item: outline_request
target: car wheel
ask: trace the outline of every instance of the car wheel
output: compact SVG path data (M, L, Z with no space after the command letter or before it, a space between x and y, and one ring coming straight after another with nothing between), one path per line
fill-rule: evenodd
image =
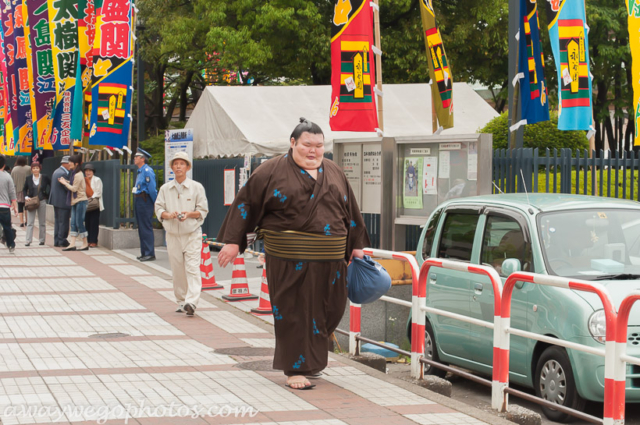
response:
M549 401L558 404L580 411L584 409L586 402L578 393L574 378L573 372L569 358L565 349L560 347L553 346L546 349L538 360L534 382L536 395L541 398ZM548 419L558 422L570 422L573 418L572 416L547 407L542 407L543 412Z
M431 325L429 321L426 321L425 326L424 354L425 358L436 362L440 362L437 349L436 342L433 330ZM424 363L424 374L436 376L444 378L447 372L446 371L432 366Z

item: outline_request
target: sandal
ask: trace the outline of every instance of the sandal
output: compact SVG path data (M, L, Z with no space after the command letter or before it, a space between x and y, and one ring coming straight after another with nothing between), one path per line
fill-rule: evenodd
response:
M295 390L306 390L314 388L317 385L311 383L305 378L304 380L300 381L286 382L285 386ZM305 386L301 387L294 387L295 384L302 384ZM296 375L294 376L299 376L304 378L304 376L300 375Z

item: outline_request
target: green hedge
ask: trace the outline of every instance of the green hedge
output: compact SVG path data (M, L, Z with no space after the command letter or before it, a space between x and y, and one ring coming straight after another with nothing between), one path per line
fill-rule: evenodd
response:
M541 151L547 148L552 149L570 148L574 151L577 149L588 149L589 145L585 131L562 131L557 129L558 120L556 114L553 113L550 120L531 125L526 125L524 132L524 148L539 148ZM484 127L477 132L482 133L488 133L493 135L493 149L506 149L508 145L509 130L507 113L505 112L492 120Z

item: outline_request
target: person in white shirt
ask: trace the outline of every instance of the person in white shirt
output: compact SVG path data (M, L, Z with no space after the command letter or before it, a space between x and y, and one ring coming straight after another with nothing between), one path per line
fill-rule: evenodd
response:
M85 222L88 234L88 246L91 248L97 247L98 241L100 213L104 210L103 197L103 184L101 179L95 175L95 168L93 164L89 163L84 167L88 201L87 211L85 217Z
M167 249L171 266L173 277L174 292L178 306L177 312L186 311L188 316L193 316L200 296L202 286L201 281L200 266L202 242L202 224L208 212L208 203L204 188L201 184L187 177L187 173L191 168L191 162L187 154L183 152L177 152L170 161L170 166L175 175L175 179L165 184L160 188L155 205L155 211L157 218L161 221L166 232Z

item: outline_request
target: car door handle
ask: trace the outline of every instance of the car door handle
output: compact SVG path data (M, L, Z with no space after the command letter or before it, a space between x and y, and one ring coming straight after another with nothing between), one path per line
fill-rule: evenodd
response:
M482 292L483 290L483 284L479 283L475 283L474 286L474 290L478 292Z

